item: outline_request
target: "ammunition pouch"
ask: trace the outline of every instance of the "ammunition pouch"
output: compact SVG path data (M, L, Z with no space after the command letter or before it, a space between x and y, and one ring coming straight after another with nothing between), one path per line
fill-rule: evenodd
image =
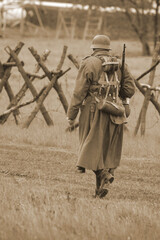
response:
M123 105L121 100L119 98L118 101L116 103L114 102L112 97L108 96L107 98L100 98L96 97L93 93L90 92L90 95L93 96L97 103L96 103L98 110L102 111L102 112L107 114L111 116L110 117L111 121L115 124L122 124L127 123L127 118L129 114L128 113L129 105Z
M118 125L122 124L127 123L126 113L125 112L125 107L120 103L116 103L109 101L105 99L101 100L97 103L97 108L103 112L109 114L110 116L111 121L115 124L119 124Z
M113 123L118 125L125 124L127 123L127 119L125 115L125 114L122 116L118 116L110 115L110 118L112 122Z
M124 106L119 104L115 103L112 102L107 100L108 99L103 99L101 100L97 103L97 105L98 109L102 111L103 112L114 115L115 116L120 116L120 117L124 115L125 111L125 110Z

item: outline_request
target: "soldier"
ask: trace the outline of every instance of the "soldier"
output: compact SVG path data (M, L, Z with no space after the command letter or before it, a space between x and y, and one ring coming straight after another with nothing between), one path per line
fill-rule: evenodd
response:
M123 102L123 104L128 104L128 100L125 99L131 98L134 95L135 91L134 79L130 73L127 64L124 65L123 78L123 85L122 82L122 64L119 63L116 58L112 57L111 54L110 40L108 36L104 35L96 35L92 41L91 47L93 50L93 54L84 58L82 61L77 77L74 91L67 114L68 123L72 128L80 108L79 127L79 142L80 142L77 166L77 172L84 173L86 168L92 170L96 175L96 195L100 198L104 197L108 192L107 185L113 182L114 178L114 170L119 166L121 157L124 124L126 117L125 112L124 112L117 116L117 106L113 104L119 102ZM106 101L106 105L109 105L109 110L103 111L102 102Z

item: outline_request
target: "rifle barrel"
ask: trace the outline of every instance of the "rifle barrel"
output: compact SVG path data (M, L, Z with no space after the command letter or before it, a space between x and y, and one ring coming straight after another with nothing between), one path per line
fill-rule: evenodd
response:
M125 58L125 52L126 46L124 43L123 48L122 60L122 64L121 73L122 73L121 78L121 85L123 85L124 79L124 72Z

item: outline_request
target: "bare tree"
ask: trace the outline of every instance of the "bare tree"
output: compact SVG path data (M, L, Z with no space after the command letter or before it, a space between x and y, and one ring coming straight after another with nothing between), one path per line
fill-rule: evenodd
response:
M142 45L142 55L147 56L151 54L149 42L151 39L154 43L154 47L156 44L156 42L158 38L158 30L159 26L158 24L159 16L158 11L159 13L160 0L107 0L65 0L62 2L77 4L81 4L82 6L87 5L89 6L89 9L98 9L101 7L108 7L112 6L116 7L120 7L126 16L136 34ZM55 2L60 2L63 0L58 0ZM54 1L52 0L42 0L45 1Z
M155 12L153 24L153 32L154 30L153 37L154 45L156 45L157 38L158 34L158 16L159 4L159 0L122 0L118 1L106 0L89 0L83 1L85 0L80 0L81 4L88 4L90 7L95 6L100 6L104 7L111 6L116 6L120 7L124 10L125 14L142 45L142 55L147 56L151 54L149 43L149 37L151 29L151 19L153 19L153 17L151 17L151 12L153 9L153 4L155 4Z
M94 6L98 7L103 6L101 7L116 6L121 7L130 23L132 27L140 41L142 45L142 55L147 56L151 54L149 42L150 40L149 36L151 36L151 25L153 22L153 32L152 30L154 45L156 45L157 38L158 34L158 16L159 4L159 0L119 0L121 1L114 0L116 1L108 0L78 0L83 4L87 4L91 7ZM153 7L153 3L156 6L154 7L155 13L154 18L152 14ZM152 18L152 22L151 24L151 20Z
M139 39L142 44L142 54L145 56L149 56L150 54L150 50L148 34L149 30L150 22L150 10L152 9L153 1L139 0L121 0L123 6L127 17Z

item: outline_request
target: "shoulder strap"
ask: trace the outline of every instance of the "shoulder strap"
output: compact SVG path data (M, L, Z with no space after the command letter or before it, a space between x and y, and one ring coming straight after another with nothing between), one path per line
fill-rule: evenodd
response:
M83 58L81 59L84 60L88 58L92 56L90 55L88 55Z

